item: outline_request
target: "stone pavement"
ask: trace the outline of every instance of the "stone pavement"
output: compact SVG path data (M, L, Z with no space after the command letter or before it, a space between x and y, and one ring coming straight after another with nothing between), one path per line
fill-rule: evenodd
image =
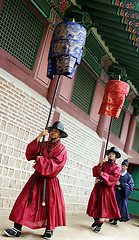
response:
M125 223L120 223L119 221L117 226L113 226L106 220L102 227L102 229L100 233L95 233L91 227L90 227L92 223L92 218L91 218L85 214L67 214L67 226L65 227L59 227L54 230L54 234L52 238L50 239L55 240L129 240L133 239L134 240L138 240L139 238L139 219L132 219ZM42 239L41 237L44 232L44 229L32 230L26 227L23 227L22 235L18 239L25 240L37 240ZM5 240L10 238L6 236L3 231L4 228L9 228L13 227L13 223L8 220L8 213L4 212L0 212L0 240ZM17 239L16 237L11 238L13 239Z

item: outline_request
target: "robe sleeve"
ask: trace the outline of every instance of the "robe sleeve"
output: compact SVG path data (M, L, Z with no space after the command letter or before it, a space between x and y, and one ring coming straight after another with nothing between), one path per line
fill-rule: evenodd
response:
M100 175L100 174L102 170L102 165L101 167L99 163L98 165L93 167L92 172L93 170L93 175L94 177L98 177L99 179Z
M124 197L128 197L131 193L133 190L134 186L134 182L131 175L128 176L130 176L127 182L125 183L121 183L120 186L122 190Z
M115 185L119 179L121 174L121 170L119 165L117 163L115 166L114 172L110 174L105 172L103 173L102 178L105 184L109 186L115 186Z
M37 138L35 139L30 143L27 145L26 154L27 161L28 160L35 160L35 159L37 156L38 154L39 156L40 146L38 148Z
M55 150L55 152L53 156L49 158L48 158L45 156L40 156L39 160L37 162L33 167L40 173L40 175L47 177L53 177L57 176L60 171L62 170L66 162L67 158L67 151L64 145L61 145L58 150Z

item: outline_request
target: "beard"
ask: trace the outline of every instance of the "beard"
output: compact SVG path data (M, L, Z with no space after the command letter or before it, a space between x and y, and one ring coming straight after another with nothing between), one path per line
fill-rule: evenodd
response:
M51 137L51 139L52 141L56 139L55 137Z
M113 165L113 160L109 158L108 160L109 166L113 166L114 164Z

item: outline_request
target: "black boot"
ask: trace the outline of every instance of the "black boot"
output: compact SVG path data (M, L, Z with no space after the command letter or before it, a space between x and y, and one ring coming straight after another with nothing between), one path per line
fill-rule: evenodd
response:
M43 234L42 238L46 239L50 239L53 235L53 230L51 231L48 229L46 229L44 234Z
M21 235L22 225L17 223L14 223L14 228L10 229L5 229L3 230L6 235L10 237L17 236L15 237L19 237Z
M115 226L116 224L117 226L117 219L114 219L114 220L111 224Z
M5 229L3 230L8 237L13 237L14 236L19 237L21 235L21 231L20 231L15 228L11 228L13 229Z
M92 227L96 227L97 223L98 223L98 219L96 218L94 218L94 223L90 226Z
M112 223L114 220L115 219L109 219L109 223Z
M96 233L100 232L101 228L101 227L103 223L98 222L95 229L94 228L94 232L96 232Z

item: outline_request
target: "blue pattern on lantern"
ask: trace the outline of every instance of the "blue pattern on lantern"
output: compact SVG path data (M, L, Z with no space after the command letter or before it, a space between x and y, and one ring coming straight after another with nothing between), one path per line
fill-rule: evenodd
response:
M56 75L64 75L70 78L72 78L75 72L77 67L80 63L84 48L86 37L86 29L82 26L76 23L72 22L62 22L57 25L53 35L50 47L48 59L48 65L47 76L51 79Z

